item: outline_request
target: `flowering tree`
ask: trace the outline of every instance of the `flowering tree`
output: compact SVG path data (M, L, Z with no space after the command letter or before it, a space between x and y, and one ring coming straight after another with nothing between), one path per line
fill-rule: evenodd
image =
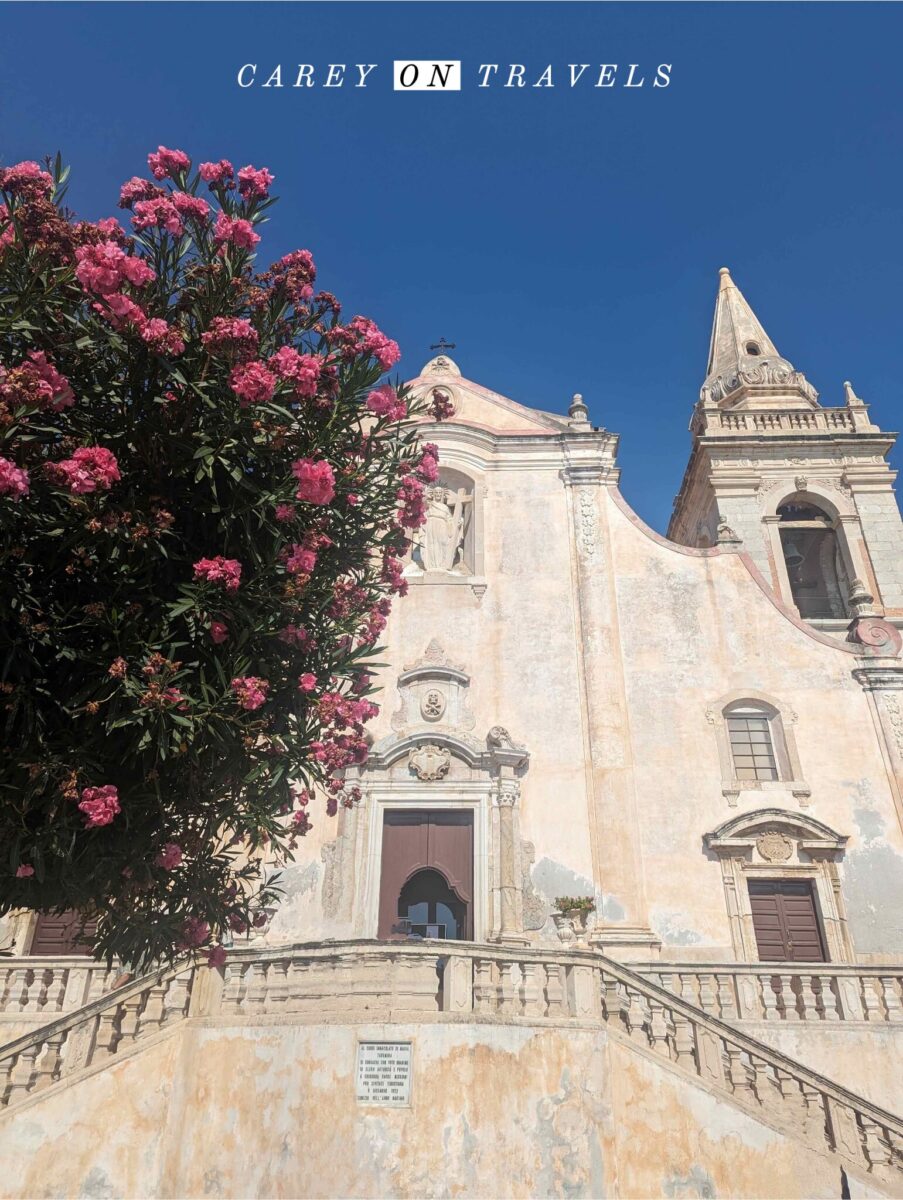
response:
M120 206L132 213L130 233L115 219L79 222L62 206L66 175L60 164L22 163L0 171L0 710L4 753L0 761L0 909L78 910L97 923L94 952L140 964L197 946L221 961L220 934L260 924L275 895L271 872L307 830L315 787L324 789L328 814L357 798L342 791L341 769L365 758L364 722L375 713L368 669L394 593L404 593L401 564L409 530L423 522L423 483L437 478L435 447L418 443L405 391L379 380L399 359L399 348L364 316L342 323L336 298L314 290L315 266L308 250L291 252L260 274L254 270L258 231L272 202L270 171L216 162L193 167L186 154L161 147L147 158L153 179L133 178L121 188Z

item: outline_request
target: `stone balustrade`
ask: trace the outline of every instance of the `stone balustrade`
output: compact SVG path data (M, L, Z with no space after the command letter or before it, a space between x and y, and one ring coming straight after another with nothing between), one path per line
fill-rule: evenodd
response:
M855 432L854 418L846 408L832 409L807 409L783 411L771 411L711 412L706 410L701 414L707 432L730 433L778 434L806 432L820 433Z
M0 1039L3 1039L3 1025L41 1024L54 1019L58 1014L70 1012L103 995L121 971L121 967L108 968L106 964L79 956L53 958L34 956L0 959Z
M903 970L898 966L855 967L823 963L685 964L665 964L659 961L630 966L670 992L708 1013L728 1021L855 1022L903 1024Z
M466 942L360 942L233 950L222 972L191 962L153 972L0 1048L0 1105L14 1105L38 1091L132 1049L141 1040L187 1018L227 1023L284 1021L314 1023L456 1021L596 1026L701 1082L704 1087L762 1120L880 1180L903 1182L903 1121L714 1016L708 995L692 1000L594 952L509 949ZM767 974L744 976L744 969L671 971L658 964L656 971L673 985L675 975L723 976L727 986L735 978L767 979ZM819 965L819 974L834 979L829 967Z

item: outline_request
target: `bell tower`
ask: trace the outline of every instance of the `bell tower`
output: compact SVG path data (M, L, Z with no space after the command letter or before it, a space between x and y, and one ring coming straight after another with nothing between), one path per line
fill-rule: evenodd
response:
M893 489L895 474L885 460L897 437L870 422L867 406L845 382L843 405L823 408L813 385L778 350L725 267L721 269L706 375L690 425L693 441L691 455L669 525L668 536L680 544L698 547L717 545L746 551L782 600L819 628L841 632L863 604L903 625L903 528Z

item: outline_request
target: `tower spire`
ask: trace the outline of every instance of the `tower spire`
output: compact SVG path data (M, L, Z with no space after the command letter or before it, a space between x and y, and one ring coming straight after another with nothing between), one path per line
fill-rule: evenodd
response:
M789 361L782 357L742 293L732 279L728 267L721 267L705 382L701 392L702 403L733 407L743 401L767 401L767 405L790 400L798 405L801 399L812 405L816 404L817 392Z

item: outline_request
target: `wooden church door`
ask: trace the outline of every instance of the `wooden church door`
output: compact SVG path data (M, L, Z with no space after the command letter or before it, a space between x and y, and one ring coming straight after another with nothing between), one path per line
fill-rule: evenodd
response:
M413 930L422 936L454 938L468 940L473 938L473 813L469 811L435 810L387 810L384 815L381 868L378 938L389 938L400 917L410 920ZM407 910L400 913L400 905Z

